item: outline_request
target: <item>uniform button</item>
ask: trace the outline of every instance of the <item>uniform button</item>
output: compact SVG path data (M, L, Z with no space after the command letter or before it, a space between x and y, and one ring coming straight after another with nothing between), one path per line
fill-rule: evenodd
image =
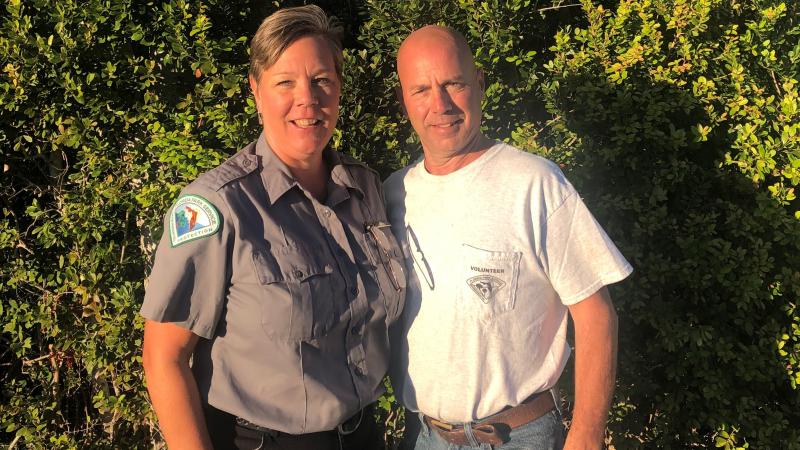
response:
M327 217L330 217L331 213L332 212L328 209L324 209L326 210L323 210L323 214Z
M363 376L363 372L360 367L356 366L354 369L354 373L358 376Z
M293 275L297 278L302 278L303 276L303 272L299 270L295 270L293 273Z
M251 163L251 161L247 159L246 158L243 162L244 167L249 167Z
M355 326L351 328L351 333L354 335L359 335L359 328Z
M358 295L358 288L356 287L352 287L350 291L350 293L354 296Z

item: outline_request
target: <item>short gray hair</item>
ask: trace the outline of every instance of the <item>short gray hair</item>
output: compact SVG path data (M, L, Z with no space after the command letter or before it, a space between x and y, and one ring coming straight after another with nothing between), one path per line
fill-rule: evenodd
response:
M280 57L285 50L296 40L308 36L319 36L328 43L333 56L337 76L342 80L342 71L343 59L341 42L343 31L342 27L335 17L326 15L322 9L315 5L302 6L280 9L269 16L262 22L250 44L250 63L249 74L258 82L262 72L272 66Z

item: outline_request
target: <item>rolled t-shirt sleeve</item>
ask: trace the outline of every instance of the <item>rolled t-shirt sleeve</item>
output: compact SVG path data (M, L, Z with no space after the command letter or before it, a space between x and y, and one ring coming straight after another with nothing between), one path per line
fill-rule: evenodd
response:
M547 219L541 257L545 261L551 283L565 305L572 305L586 298L604 286L620 281L628 276L633 269L595 219L579 196L572 188L562 203Z
M173 323L205 338L212 338L223 307L230 276L230 245L232 234L231 226L227 218L222 200L214 193L186 189L167 213L164 220L164 232L157 248L154 265L146 285L144 301L139 314L152 321Z

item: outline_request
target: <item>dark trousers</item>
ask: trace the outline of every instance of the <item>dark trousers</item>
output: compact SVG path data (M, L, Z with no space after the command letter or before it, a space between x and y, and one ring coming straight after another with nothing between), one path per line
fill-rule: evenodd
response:
M360 425L350 434L342 435L336 430L298 435L293 435L277 431L261 432L237 424L234 416L206 405L205 411L208 430L215 450L372 450L379 450L384 448L383 439L373 417L373 405L366 407Z

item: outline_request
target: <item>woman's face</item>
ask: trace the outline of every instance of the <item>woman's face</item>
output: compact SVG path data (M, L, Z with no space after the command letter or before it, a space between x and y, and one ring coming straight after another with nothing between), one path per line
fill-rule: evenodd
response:
M264 132L267 142L279 158L290 167L306 167L308 163L321 156L321 152L330 139L338 117L340 85L330 47L321 37L307 36L294 41L271 67L263 71L258 83L251 77L250 82L258 109L262 116Z

